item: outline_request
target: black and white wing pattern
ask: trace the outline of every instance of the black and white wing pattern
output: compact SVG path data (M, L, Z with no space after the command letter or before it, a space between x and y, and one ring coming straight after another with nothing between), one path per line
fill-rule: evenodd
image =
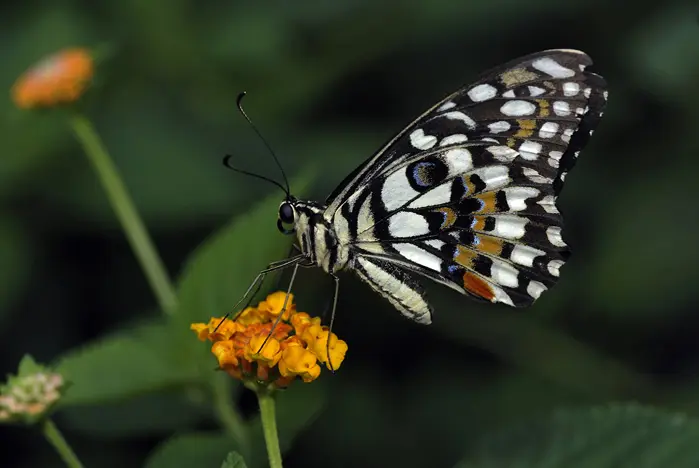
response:
M585 53L574 50L560 49L540 52L515 60L484 74L477 82L454 93L428 110L349 176L330 197L323 217L332 224L340 242L351 246L356 272L407 316L429 324L431 311L417 284L405 278L405 271L422 275L479 299L520 307L529 305L556 282L569 251L562 237L562 218L555 204L566 176L602 115L607 96L604 79L584 69L593 63Z

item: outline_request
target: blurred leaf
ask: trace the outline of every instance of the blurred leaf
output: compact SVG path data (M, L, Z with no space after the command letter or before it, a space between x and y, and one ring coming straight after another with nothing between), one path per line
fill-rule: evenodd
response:
M179 391L168 393L161 393L134 397L126 400L92 406L76 406L63 408L60 414L61 426L69 430L80 432L90 437L108 438L170 435L174 432L188 428L210 416L210 411L207 406L194 404L188 397ZM109 420L109 424L104 423Z
M276 193L252 208L248 212L217 232L196 249L186 264L179 283L180 308L176 320L186 323L207 321L212 316L219 316L229 312L231 307L237 302L260 270L264 268L269 262L283 258L289 248L288 239L283 238L276 227L277 212L281 197ZM297 191L302 193L310 185L312 178L311 171L307 170L302 177L291 182Z
M290 449L295 438L318 417L325 404L327 388L322 379L308 384L302 384L298 382L287 390L277 393L276 401L277 423L280 447L282 454ZM254 436L251 441L252 448L249 462L250 466L265 466L266 452L262 430L261 422L258 415L250 424L250 433Z
M236 449L235 444L229 437L220 433L213 433L198 432L174 436L161 444L152 451L145 464L145 468L169 468L214 467L221 466L221 461L230 453L232 449Z
M196 382L197 378L196 367L184 365L185 360L178 360L180 349L174 345L169 325L154 323L119 332L97 340L78 349L70 351L60 358L57 368L71 384L66 396L60 403L64 405L91 404L125 399L175 386Z
M153 224L161 226L174 220L209 220L226 212L235 198L245 200L246 188L251 183L243 177L238 178L221 166L222 149L211 143L211 137L186 120L185 116L172 110L172 103L154 94L152 89L139 88L129 91L129 100L122 97L102 100L99 113L94 117L95 125L120 172L142 216ZM54 195L56 203L66 206L78 216L117 226L117 221L104 193L103 187L98 183L79 146L74 143L71 156L79 160L81 171L59 180L60 188ZM250 152L239 142L234 149L243 154Z
M457 466L461 468L488 468L492 467L525 468L656 468L690 468L699 466L699 451L696 444L699 439L699 422L682 416L635 405L613 405L606 407L559 411L551 417L488 436L476 446Z
M246 464L241 455L236 452L230 452L227 456L223 463L222 462L221 468L247 468Z
M640 82L646 91L662 99L671 99L680 104L699 103L695 93L696 80L699 75L699 55L696 50L699 39L699 29L696 5L688 4L673 6L649 17L638 25L635 32L630 35L629 45L624 49L630 51L629 56L623 63L628 63L632 69L628 75Z
M441 315L433 324L434 330L448 337L477 346L490 352L509 363L531 371L560 385L592 396L617 397L637 396L649 392L652 387L652 380L613 357L568 335L564 331L543 323L535 318L507 308L494 311L489 307L485 308L479 305L474 305L465 313L452 312ZM446 300L436 296L433 301L436 309L448 310Z
M695 300L696 295L691 286L683 286L682 278L699 278L699 249L682 247L694 245L699 222L697 216L688 216L681 222L677 222L680 213L692 213L696 211L695 202L699 194L695 181L695 173L678 162L669 162L644 179L637 177L622 190L615 190L615 194L610 193L606 198L614 201L599 215L605 217L597 221L599 246L589 262L586 298L592 310L624 314L627 320L643 318L649 314L660 316L665 320L674 312L682 312L682 306ZM670 253L673 249L681 249L676 253ZM599 188L611 192L611 188ZM668 199L673 201L670 209Z

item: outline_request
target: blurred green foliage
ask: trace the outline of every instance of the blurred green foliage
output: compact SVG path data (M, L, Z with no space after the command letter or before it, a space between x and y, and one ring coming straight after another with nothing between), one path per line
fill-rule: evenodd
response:
M490 67L523 54L558 46L586 50L610 85L608 112L566 185L561 203L574 252L558 285L526 312L477 304L443 287L427 286L437 312L431 328L410 323L350 275L344 275L335 330L350 346L342 370L311 385L297 384L281 396L279 421L286 466L408 466L518 467L695 466L699 393L699 293L699 249L693 245L699 225L696 206L699 142L693 137L699 122L699 30L696 7L686 2L529 1L335 2L101 2L40 0L2 8L0 87L8 90L17 76L39 58L64 46L110 47L115 52L100 64L88 112L115 160L173 276L178 278L181 312L167 323L155 310L155 302L98 183L60 114L25 114L12 108L7 92L0 104L0 327L4 373L13 372L24 353L58 365L74 383L55 419L87 466L219 466L231 451L241 452L250 468L265 464L254 398L213 372L215 361L187 329L188 324L226 311L267 261L284 256L289 240L275 232L278 192L273 186L226 171L219 163L230 152L239 166L277 178L276 166L234 107L238 92L248 90L247 109L279 154L298 194L322 200L347 173L426 107ZM0 466L58 466L58 458L36 432L2 427L0 437L14 449L1 452ZM251 440L238 446L222 433L212 403L212 388L224 389L235 401ZM331 282L319 271L302 271L295 290L300 309L321 315L331 296ZM657 409L620 404L635 400ZM687 414L681 420L666 410Z

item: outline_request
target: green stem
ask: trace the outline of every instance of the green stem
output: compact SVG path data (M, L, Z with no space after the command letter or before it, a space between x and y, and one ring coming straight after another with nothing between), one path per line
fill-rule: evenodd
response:
M256 392L260 409L262 426L265 442L266 444L270 468L282 468L282 460L276 423L275 406L274 396L271 391L261 388Z
M173 286L152 241L147 232L122 181L118 171L89 120L80 114L73 114L69 121L73 130L98 175L110 202L115 212L157 299L162 310L167 314L173 314L177 305L177 301Z
M51 443L67 466L71 468L82 468L83 466L61 433L52 420L47 418L42 425L42 431L47 440Z
M230 396L231 392L230 379L222 378L214 378L212 389L215 408L221 423L229 434L241 447L244 453L249 449L249 445L248 434L244 423L242 419L231 404Z

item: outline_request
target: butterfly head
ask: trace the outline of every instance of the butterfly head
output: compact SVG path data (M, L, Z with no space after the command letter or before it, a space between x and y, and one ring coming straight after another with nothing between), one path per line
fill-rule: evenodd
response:
M279 205L277 225L279 231L286 235L290 235L296 233L296 223L298 219L298 212L296 206L295 207L297 200L291 196L287 196Z

